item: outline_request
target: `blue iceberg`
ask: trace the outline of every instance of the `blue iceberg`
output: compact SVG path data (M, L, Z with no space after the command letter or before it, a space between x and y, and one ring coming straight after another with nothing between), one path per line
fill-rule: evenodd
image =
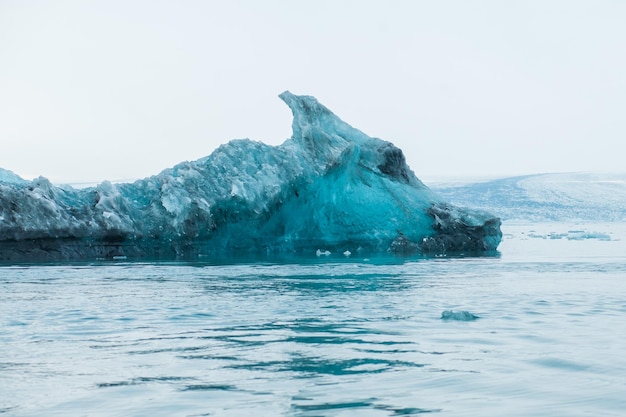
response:
M193 162L183 162L156 175L130 183L116 184L106 181L95 187L83 189L53 186L44 176L30 182L5 172L0 178L0 260L37 260L113 258L190 259L202 256L218 258L238 254L315 254L317 250L334 253L383 253L430 255L486 255L495 253L501 239L500 220L487 212L459 208L449 204L423 184L408 167L402 151L389 142L368 136L343 121L311 96L298 96L285 91L279 97L291 108L293 115L293 135L280 146L272 146L247 139L235 140L221 146L208 156Z

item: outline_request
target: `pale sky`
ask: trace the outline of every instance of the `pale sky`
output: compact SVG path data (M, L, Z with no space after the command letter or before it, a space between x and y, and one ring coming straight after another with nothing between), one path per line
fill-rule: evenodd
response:
M391 141L401 148L416 176L499 176L549 172L590 171L626 171L626 0L454 1L320 1L234 1L79 0L73 1L0 0L0 166L29 179L41 175L57 182L114 180L146 177L182 161L199 159L231 139L247 137L277 146L291 135L291 112L276 96L284 90L316 97L342 119L371 136Z

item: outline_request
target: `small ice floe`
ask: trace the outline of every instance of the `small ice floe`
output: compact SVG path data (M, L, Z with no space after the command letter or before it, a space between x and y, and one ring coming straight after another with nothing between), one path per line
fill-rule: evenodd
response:
M566 232L559 233L555 232L552 232L545 234L534 233L534 231L530 231L533 233L528 233L528 237L533 238L549 239L556 240L563 239L574 240L578 240L595 239L605 241L611 241L612 239L610 235L606 233L600 232L581 230L569 230Z
M320 257L321 256L328 256L332 253L331 252L327 250L323 250L319 249L316 252L316 256Z
M351 256L352 253L348 250L347 250L343 252L343 254L346 258L347 257Z
M592 231L578 230L570 230L565 237L569 240L576 240L595 239L605 241L611 241L611 236L605 233Z
M479 317L467 311L458 311L446 310L442 312L441 317L442 320L446 320L467 321L472 321L478 319Z

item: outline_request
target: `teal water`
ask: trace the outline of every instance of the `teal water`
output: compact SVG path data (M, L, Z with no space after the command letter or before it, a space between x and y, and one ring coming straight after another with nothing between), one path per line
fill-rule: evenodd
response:
M309 262L214 265L207 263L104 263L65 265L9 265L0 267L0 415L15 416L411 416L426 414L442 416L623 416L626 405L626 252L623 230L611 225L598 226L588 234L572 231L571 236L599 236L605 239L562 237L569 225L506 226L500 257L465 259L363 259L356 256L311 257ZM464 312L442 319L444 311Z

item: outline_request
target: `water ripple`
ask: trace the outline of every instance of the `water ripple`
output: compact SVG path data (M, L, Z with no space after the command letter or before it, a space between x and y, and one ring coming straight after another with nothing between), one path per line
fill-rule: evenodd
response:
M623 283L626 261L617 258L547 259L502 258L449 259L387 263L342 262L333 263L242 265L109 263L73 266L61 265L0 268L0 330L0 414L19 417L47 415L201 416L262 415L291 416L338 416L342 415L407 416L434 413L485 417L505 415L544 416L588 415L621 416L625 407L623 378L626 368L619 336L626 333L626 288ZM441 320L441 311L464 312L482 318L473 321Z

